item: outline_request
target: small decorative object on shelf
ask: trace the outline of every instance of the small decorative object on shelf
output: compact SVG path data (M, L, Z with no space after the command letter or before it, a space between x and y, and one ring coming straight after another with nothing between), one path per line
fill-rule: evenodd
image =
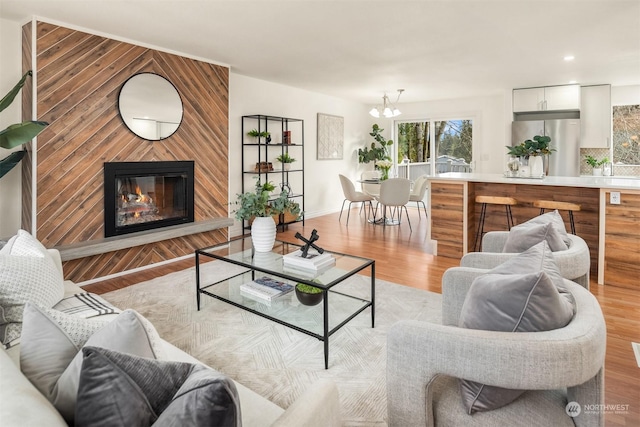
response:
M316 229L313 229L309 239L304 238L298 231L294 236L298 239L306 243L305 244L302 249L302 257L306 258L310 247L313 247L318 253L323 254L324 250L313 243L318 240L320 236L319 236Z
M255 164L254 172L265 172L272 171L274 170L273 165L271 162L260 162Z
M302 269L318 271L335 264L335 259L331 254L327 253L321 248L313 243L320 238L315 228L308 239L304 238L300 233L296 233L295 237L305 242L305 245L300 249L288 254L284 255L283 259L284 265L288 267ZM314 250L310 251L311 247Z
M291 131L289 130L285 130L283 133L283 144L290 144L292 143L291 136Z
M267 276L264 276L243 284L240 287L241 292L270 301L293 290L293 285L292 285L279 281Z
M301 304L308 306L315 306L323 300L323 292L321 288L317 288L312 286L301 283L298 283L295 288L295 293L297 297Z

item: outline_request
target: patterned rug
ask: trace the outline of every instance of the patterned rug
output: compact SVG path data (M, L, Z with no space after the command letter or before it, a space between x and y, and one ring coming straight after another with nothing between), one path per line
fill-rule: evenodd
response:
M323 343L314 338L207 296L202 296L200 312L196 310L195 283L195 269L192 268L101 295L120 309L132 308L148 318L155 326L161 337L219 371L224 373L285 409L317 378L331 378L338 385L344 426L386 426L386 335L391 325L402 319L414 319L439 323L441 316L441 295L376 279L375 328L371 328L371 309L366 309L329 338L329 369L324 370ZM210 262L201 267L201 273L206 280L228 276L235 267L219 262ZM357 275L341 286L343 291L369 294L370 278Z

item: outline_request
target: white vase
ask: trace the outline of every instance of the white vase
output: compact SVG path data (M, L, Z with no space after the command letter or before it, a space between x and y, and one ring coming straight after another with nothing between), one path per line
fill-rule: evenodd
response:
M530 169L531 177L538 178L542 176L543 176L544 171L544 167L543 158L540 156L531 156L529 160L529 165Z
M594 167L592 171L593 176L602 176L602 168L596 168Z
M256 217L253 222L251 228L251 233L253 245L256 252L270 252L274 246L276 234L276 226L272 216L266 217Z

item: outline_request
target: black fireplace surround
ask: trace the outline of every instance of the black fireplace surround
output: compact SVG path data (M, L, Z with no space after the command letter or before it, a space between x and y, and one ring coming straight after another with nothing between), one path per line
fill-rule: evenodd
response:
M155 162L104 162L104 199L105 237L109 237L185 223L194 222L194 161L159 161Z

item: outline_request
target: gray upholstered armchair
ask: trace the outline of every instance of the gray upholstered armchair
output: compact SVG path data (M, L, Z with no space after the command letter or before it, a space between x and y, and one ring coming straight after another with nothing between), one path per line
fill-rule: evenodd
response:
M578 236L569 233L568 238L570 242L568 250L562 251L558 251L553 253L555 261L563 277L579 284L589 290L590 253L589 249L585 241ZM490 269L517 255L514 253L503 253L502 251L509 235L509 231L493 231L485 234L482 241L482 252L471 252L464 255L460 264L463 267L467 267L483 269Z
M387 373L388 423L389 427L424 426L604 426L604 411L590 410L604 403L603 369L606 346L606 331L604 319L598 302L590 292L575 283L565 280L566 287L574 296L576 303L576 314L567 326L551 331L527 333L500 332L466 329L457 326L465 296L474 278L486 271L460 267L447 270L443 278L443 325L417 321L401 321L394 325L388 333ZM461 399L457 377L500 387L529 390L515 401L501 408L467 415ZM576 417L568 416L566 410L568 402L578 402L582 412Z

